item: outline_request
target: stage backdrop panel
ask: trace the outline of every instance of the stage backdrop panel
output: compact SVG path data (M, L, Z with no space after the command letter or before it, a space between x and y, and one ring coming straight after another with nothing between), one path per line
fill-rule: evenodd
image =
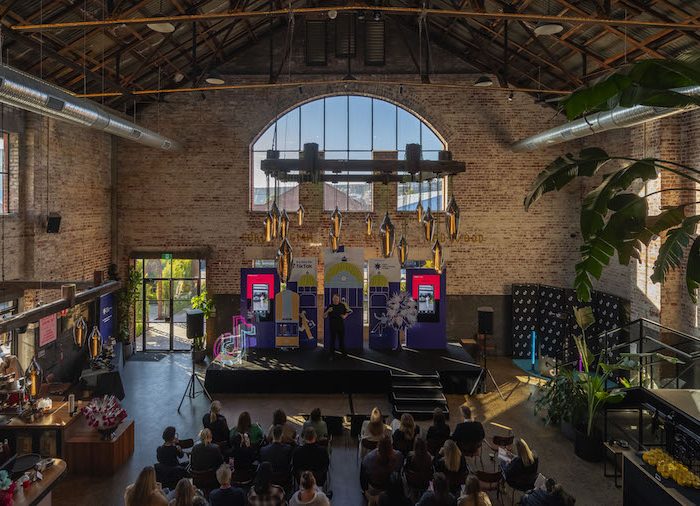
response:
M249 347L270 348L275 348L275 294L280 291L280 282L276 268L243 268L241 272L240 314L249 322L256 326L256 335L250 338Z
M440 274L436 273L434 269L407 269L406 274L407 290L416 301L418 306L418 322L406 332L406 346L415 349L445 349L447 345L446 328L447 301L446 294L446 269Z
M398 332L386 325L386 308L389 298L400 291L401 267L397 258L368 259L368 270L369 320L369 347L373 349L397 349Z
M345 248L341 247L337 253L328 248L324 250L324 308L330 304L333 295L337 293L350 309L351 313L345 320L345 345L347 349L361 349L363 345L363 295L364 273L364 248ZM330 325L327 318L324 322L324 336L330 336ZM324 346L329 347L329 339L324 339Z
M287 284L287 288L299 294L299 347L303 349L311 349L316 348L318 335L318 319L317 296L318 289L317 282L317 259L314 257L301 257L293 259L293 266L289 282Z
M525 284L523 285L513 285L512 290L512 325L513 339L512 348L513 358L529 358L531 355L531 332L538 329L538 311L539 285Z

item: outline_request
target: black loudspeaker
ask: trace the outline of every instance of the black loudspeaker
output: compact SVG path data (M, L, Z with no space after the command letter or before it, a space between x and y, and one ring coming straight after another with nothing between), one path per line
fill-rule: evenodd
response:
M477 309L478 315L478 333L481 334L493 335L493 308L489 307L480 307Z
M58 233L60 228L61 218L60 214L56 213L49 213L47 217L47 225L46 229L47 233Z
M204 337L204 313L200 310L195 309L191 309L186 311L186 328L187 338L192 339L196 337Z

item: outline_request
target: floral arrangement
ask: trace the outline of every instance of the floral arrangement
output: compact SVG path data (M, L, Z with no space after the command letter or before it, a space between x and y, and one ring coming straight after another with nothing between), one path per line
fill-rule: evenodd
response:
M387 308L386 312L387 320L387 325L398 331L403 331L413 326L417 321L417 317L418 313L416 301L406 292L399 292L390 297L387 303Z
M16 483L10 479L9 473L5 470L0 470L0 506L11 506L13 503L13 498L16 486Z
M87 421L88 425L99 431L116 428L127 416L126 412L115 397L107 395L101 398L96 398L89 402L86 406L82 408L82 412Z

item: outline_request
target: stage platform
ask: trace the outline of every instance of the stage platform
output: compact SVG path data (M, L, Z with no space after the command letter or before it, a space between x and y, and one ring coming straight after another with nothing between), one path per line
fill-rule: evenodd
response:
M395 374L420 375L439 373L444 393L468 393L479 374L481 368L467 352L458 344L449 343L446 350L416 350L405 348L401 351L351 350L346 358L336 353L336 359L331 361L327 352L320 346L313 350L264 350L252 349L248 351L247 359L240 365L228 367L213 363L206 368L205 384L210 393L386 393L390 390L392 370Z

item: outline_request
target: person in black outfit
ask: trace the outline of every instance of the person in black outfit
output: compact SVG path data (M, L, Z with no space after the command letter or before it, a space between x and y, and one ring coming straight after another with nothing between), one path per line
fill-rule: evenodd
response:
M450 428L445 419L445 414L441 408L435 408L433 415L433 423L428 429L426 435L426 441L428 445L428 450L435 456L446 440L450 438Z
M337 339L341 351L344 356L347 355L345 348L345 344L344 340L345 334L344 321L350 314L347 307L341 300L339 294L333 294L331 303L324 313L324 318L329 318L330 322L330 345L329 349L331 356L331 361L334 357Z
M213 441L220 446L228 446L229 434L229 428L225 416L221 414L221 403L218 401L213 401L210 408L210 412L204 415L202 419L203 426L212 432Z
M175 426L167 426L163 432L164 444L157 448L157 463L155 466L157 478L166 488L174 488L179 480L188 476L186 465L181 464L179 459L185 455L178 443Z
M282 443L283 425L275 425L272 432L273 438L273 442L265 446L260 449L260 462L270 462L272 467L273 473L278 473L289 472L292 458L293 447L290 445Z
M304 431L304 444L295 449L292 456L292 468L295 476L299 477L303 471L309 470L313 473L318 485L322 487L325 483L330 462L327 449L317 444L316 437L316 431L311 427L307 427Z
M217 469L224 461L222 454L218 445L212 443L212 435L210 429L203 429L200 433L200 442L195 445L192 449L190 460L190 466L193 471L203 471Z
M562 487L551 478L546 480L545 489L539 488L528 491L521 499L520 504L523 506L573 506L575 503L575 499L563 490Z
M526 491L533 488L538 475L538 458L531 450L523 438L516 440L517 455L507 464L501 463L501 468L503 472L505 480L511 487L517 490Z
M457 443L461 451L468 455L473 455L481 445L485 437L484 429L482 424L472 418L471 410L467 404L463 404L460 408L464 418L464 422L458 423L455 428L450 438Z
M378 498L378 506L413 506L414 502L406 496L401 475L397 472L395 472L391 475L387 489L381 492Z

